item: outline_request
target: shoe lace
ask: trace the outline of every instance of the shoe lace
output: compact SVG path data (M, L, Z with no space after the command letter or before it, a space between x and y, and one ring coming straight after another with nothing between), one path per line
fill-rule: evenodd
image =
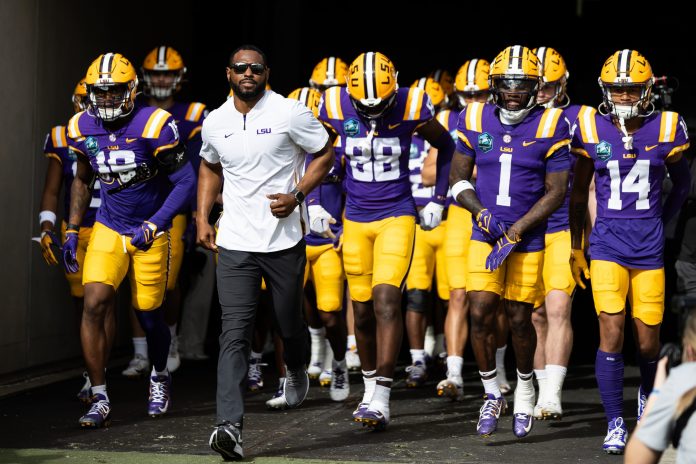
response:
M140 355L135 355L131 360L129 363L128 367L131 368L140 368L141 364L144 363L145 359Z
M294 386L296 386L300 384L300 377L302 373L302 371L301 370L297 370L293 371L294 370L287 369L286 376L286 381L289 385Z
M405 371L410 374L411 374L412 377L419 377L424 373L424 369L423 365L419 363L416 363L407 367L406 367Z
M624 441L625 439L624 437L627 432L624 427L623 428L624 423L622 418L619 418L614 421L614 428L610 430L608 434L610 438L606 441Z
M334 388L339 389L343 389L345 385L345 379L344 372L343 370L339 368L335 368L333 371Z
M522 421L526 421L529 420L529 414L523 413L516 413L515 416L515 418Z
M167 386L165 381L160 382L156 380L152 380L150 384L150 397L151 401L156 402L165 402L167 395Z
M480 410L480 419L490 419L499 417L500 406L499 401L495 399L486 399Z
M108 415L110 408L109 403L105 400L100 400L92 403L92 405L88 413L88 415L94 414L98 414L102 417L106 417Z
M249 380L255 381L257 382L261 380L262 376L262 372L261 367L267 366L267 363L262 363L256 360L252 360L249 362L248 375Z

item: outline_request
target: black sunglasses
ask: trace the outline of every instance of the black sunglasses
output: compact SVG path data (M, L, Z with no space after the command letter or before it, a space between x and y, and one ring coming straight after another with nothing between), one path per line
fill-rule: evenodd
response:
M244 74L248 68L251 68L252 73L258 75L262 74L265 71L266 67L264 64L258 63L248 63L240 62L238 63L232 63L231 68L235 74Z

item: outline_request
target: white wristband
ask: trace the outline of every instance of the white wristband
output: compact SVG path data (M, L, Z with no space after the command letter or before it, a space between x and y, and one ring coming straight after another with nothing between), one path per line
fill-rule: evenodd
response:
M467 190L475 191L474 186L467 180L461 180L452 186L451 191L453 197L456 201L459 194Z
M50 222L54 226L57 218L55 213L49 210L45 210L40 212L39 217L39 224L40 224L46 221Z

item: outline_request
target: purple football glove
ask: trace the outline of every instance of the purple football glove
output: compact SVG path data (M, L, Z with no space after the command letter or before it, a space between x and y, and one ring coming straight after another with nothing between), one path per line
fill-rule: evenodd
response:
M131 235L131 245L140 250L145 251L149 250L157 235L157 227L153 222L145 221L140 226L133 228L125 235Z
M67 273L75 273L79 271L79 266L76 255L78 244L78 230L66 230L66 239L62 247L64 267Z
M505 225L497 220L488 209L484 208L477 214L476 218L477 225L486 237L489 243L497 240L504 235L507 229Z
M508 255L512 252L519 242L519 239L515 241L509 237L507 233L503 233L502 237L498 239L493 249L486 259L486 268L493 271L499 268Z

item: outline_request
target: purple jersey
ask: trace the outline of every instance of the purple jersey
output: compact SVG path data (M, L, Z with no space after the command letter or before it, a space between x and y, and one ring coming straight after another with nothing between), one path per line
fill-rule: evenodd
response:
M552 233L565 230L569 230L569 202L572 186L573 172L576 158L570 155L569 160L570 163L569 168L568 189L562 205L548 217L546 233ZM564 109L563 119L569 124L572 140L572 135L578 115L583 106L579 105L571 105Z
M632 135L632 147L628 148L623 140L624 136L620 129L615 126L610 116L599 115L593 108L583 108L578 117L574 140L573 149L576 154L592 159L595 170L595 188L597 204L597 220L590 238L591 258L612 261L630 268L647 269L656 269L663 266L662 184L664 178L666 159L684 151L689 145L686 125L680 116L673 112L656 112L644 118L642 126Z
M343 190L344 169L341 155L335 153L334 162L329 172L323 182L307 195L306 201L307 207L316 204L320 204L337 222L329 227L335 235L343 226L342 221L344 197ZM312 246L323 245L333 243L332 239L319 236L309 232L305 237L307 245ZM313 155L307 153L306 167L314 159Z
M344 155L346 160L346 218L358 222L370 222L397 216L416 215L415 205L412 197L408 166L412 135L416 128L433 118L434 111L430 100L422 89L414 88L398 89L394 106L388 114L377 120L375 130L371 131L370 122L357 114L345 87L332 87L325 92L320 103L319 119L336 133L339 139L334 147L338 155Z
M200 162L200 158L199 154L202 143L201 136L202 125L209 112L203 103L193 102L182 102L176 101L172 107L166 110L172 115L179 130L180 139L186 146L188 157L192 164L195 173L197 174Z
M417 207L423 207L433 199L435 187L424 187L422 182L421 171L424 162L428 154L428 150L431 146L424 139L416 134L414 134L411 143L409 161L409 178L411 183L412 195Z
M171 148L179 143L178 129L172 117L168 112L152 107L136 105L130 116L112 131L103 125L102 121L87 112L78 113L70 121L68 128L68 143L72 149L87 157L93 170L97 173L101 183L101 206L98 210L96 220L119 233L124 234L134 227L139 226L159 210L171 189L167 176L158 172L157 154L164 149ZM160 229L168 229L171 223L159 224Z
M61 164L63 181L64 195L64 217L68 218L70 209L71 187L76 171L77 161L77 155L69 149L67 138L67 131L65 126L55 126L47 136L45 142L43 151L46 157L55 159ZM95 221L97 210L101 204L100 191L100 184L98 180L94 184L92 191L92 198L88 208L83 217L81 227L92 227Z
M570 131L562 116L562 109L533 108L522 122L513 126L505 125L500 121L497 108L490 104L473 103L460 113L457 129L458 133L457 150L465 155L475 158L477 169L476 193L483 206L509 227L527 213L545 193L545 178L547 172L569 171L569 155ZM545 223L525 233L516 250L530 252L544 250ZM485 237L474 222L472 234L473 240L486 241Z
M456 145L458 139L457 132L457 127L459 116L459 111L446 109L437 113L436 118L440 124L450 133ZM448 207L453 204L460 206L452 196L451 194L451 190L448 190L446 202L445 206ZM433 194L434 196L434 189Z

